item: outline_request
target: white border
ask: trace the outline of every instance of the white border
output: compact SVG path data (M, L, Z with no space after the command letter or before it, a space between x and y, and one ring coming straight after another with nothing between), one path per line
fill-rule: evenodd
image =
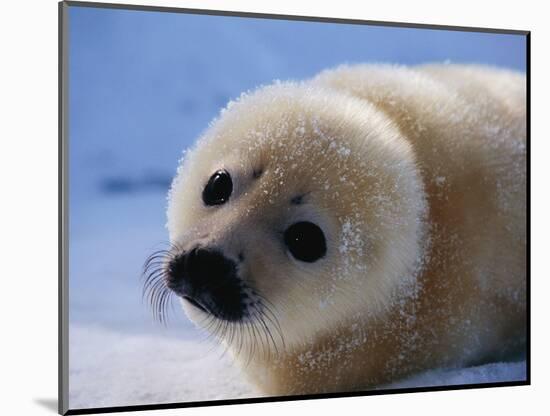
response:
M50 415L54 412L38 402L57 398L57 5L55 0L23 0L3 3L0 18L1 59L0 183L2 207L0 216L1 254L0 316L2 320L2 335L0 363L4 389L0 406L3 414ZM150 415L195 415L216 414L245 416L259 413L318 414L336 413L381 414L407 413L431 415L498 414L539 414L547 410L550 373L547 312L550 276L545 261L547 245L542 240L549 233L548 176L549 135L547 94L550 69L548 60L549 30L544 2L526 1L406 1L361 2L350 0L323 2L298 2L294 0L235 0L137 1L127 3L270 13L512 29L532 31L532 232L532 387L521 387L337 399L154 411Z

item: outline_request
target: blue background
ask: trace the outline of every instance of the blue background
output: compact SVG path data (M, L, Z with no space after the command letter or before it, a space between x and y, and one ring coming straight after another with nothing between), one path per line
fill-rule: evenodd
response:
M277 79L306 79L323 69L345 63L384 62L404 64L444 61L488 64L525 71L525 36L512 35L306 22L71 7L69 11L69 44L70 254L70 322L103 326L122 331L161 332L175 336L193 334L181 311L174 312L170 328L161 328L152 321L146 305L141 302L140 271L146 256L168 238L165 228L165 195L183 149L191 145L229 99L237 97L242 92Z

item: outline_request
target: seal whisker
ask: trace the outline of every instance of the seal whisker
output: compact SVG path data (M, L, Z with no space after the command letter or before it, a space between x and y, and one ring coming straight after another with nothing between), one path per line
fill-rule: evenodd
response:
M142 288L142 299L143 299L145 295L149 292L152 286L165 277L165 272L162 270L158 270L148 276Z
M163 288L163 293L160 302L160 307L159 305L160 313L160 319L162 324L167 325L168 323L168 311L166 307L171 295L171 291L167 290L167 288Z
M263 312L265 318L269 320L269 321L274 327L278 334L281 339L282 344L284 349L285 343L282 329L275 313L270 305L272 305L274 309L276 307L270 302L262 295L256 291L254 293L260 300L260 308Z
M244 341L244 327L243 329L244 324L240 321L238 323L238 332L237 330L239 337L239 344L237 352L237 357L240 353L240 352L242 349Z
M266 340L268 335L272 343L276 354L278 354L278 349L276 343L268 326L263 318L264 314L260 311L258 317L266 333Z
M151 306L153 307L154 313L154 317L162 323L162 319L161 315L162 309L162 299L164 295L168 290L163 281L164 280L158 280L151 289L150 294L151 294L150 299Z
M142 290L142 301L147 300L151 307L153 318L166 325L167 319L166 303L170 297L171 293L165 285L166 271L165 266L169 260L173 258L174 254L169 250L165 249L161 249L155 251L149 255L145 262L143 267L142 278L143 283Z
M256 337L258 341L258 349L262 354L267 355L266 350L266 344L263 339L262 335L265 336L265 334L260 325L257 325L258 321L258 316L254 315L252 320L251 321L251 327L252 327ZM267 342L267 337L266 340Z
M254 327L249 320L246 323L247 330L249 334L249 336L252 341L250 345L250 347L248 351L248 356L246 361L246 365L247 367L250 363L255 353L257 347L257 343L258 341L256 335L254 331Z
M254 327L256 327L260 335L258 337L260 342L261 350L262 354L268 359L270 358L269 339L267 334L266 329L262 324L259 312L258 314L255 314L253 322ZM265 336L265 342L263 341Z
M149 300L151 304L152 305L156 304L158 296L159 296L162 291L163 287L165 287L165 285L162 279L157 279L150 287L148 291L149 296Z

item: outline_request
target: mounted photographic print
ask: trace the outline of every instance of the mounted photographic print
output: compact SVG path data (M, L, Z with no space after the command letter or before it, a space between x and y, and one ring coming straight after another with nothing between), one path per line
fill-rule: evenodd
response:
M62 2L60 6L60 154L61 161L60 334L60 414L131 410L529 384L529 237L528 162L529 32L107 4Z

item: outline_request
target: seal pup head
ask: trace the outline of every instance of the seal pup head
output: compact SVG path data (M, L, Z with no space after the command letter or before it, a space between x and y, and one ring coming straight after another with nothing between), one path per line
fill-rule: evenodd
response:
M184 311L193 322L213 333L233 351L278 352L305 344L341 325L350 325L354 321L372 319L387 308L394 296L413 273L421 250L422 226L425 207L424 193L412 149L391 121L367 102L343 93L312 84L279 83L258 90L231 103L212 124L184 159L173 182L169 196L167 226L172 247L164 265L164 283L181 298Z

